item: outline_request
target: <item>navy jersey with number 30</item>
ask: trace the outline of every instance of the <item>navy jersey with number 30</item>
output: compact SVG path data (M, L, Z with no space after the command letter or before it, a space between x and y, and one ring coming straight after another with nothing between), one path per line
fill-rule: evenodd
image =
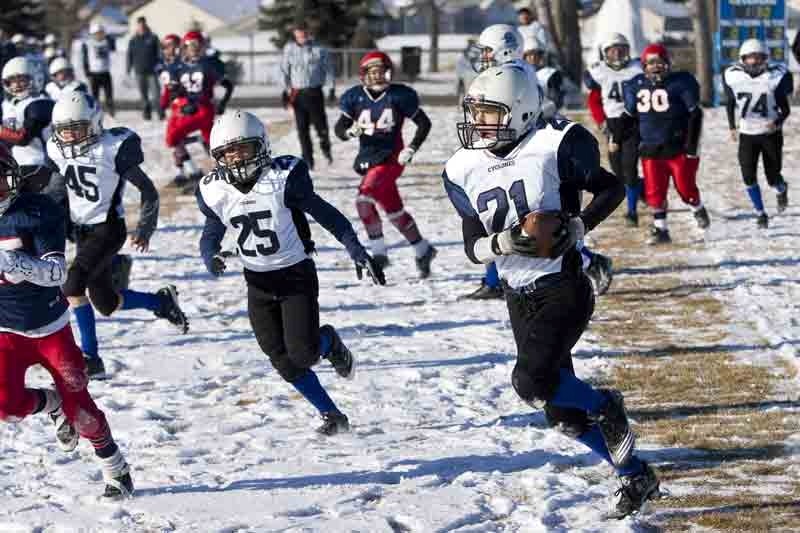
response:
M360 147L355 166L357 171L361 172L394 156L403 148L402 129L405 118L413 118L419 108L419 99L415 90L403 84L392 84L376 98L364 87L360 85L352 87L343 94L339 104L343 114L354 121L363 131L360 140Z
M639 128L643 152L683 152L687 142L688 124L689 115L699 104L699 85L694 76L687 72L672 72L660 83L654 83L642 73L623 85L625 112L639 119Z

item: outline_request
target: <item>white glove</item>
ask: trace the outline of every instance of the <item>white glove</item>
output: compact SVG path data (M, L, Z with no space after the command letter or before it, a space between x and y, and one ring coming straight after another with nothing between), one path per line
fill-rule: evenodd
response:
M398 161L402 166L408 165L411 161L415 153L415 149L410 147L406 147L399 152L398 157Z
M356 138L360 137L363 133L363 129L357 124L353 124L350 128L345 131L346 135L350 138Z

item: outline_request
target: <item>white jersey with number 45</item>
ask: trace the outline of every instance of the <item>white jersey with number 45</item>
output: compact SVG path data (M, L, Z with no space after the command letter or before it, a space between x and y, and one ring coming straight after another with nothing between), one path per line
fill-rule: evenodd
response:
M123 178L128 171L144 162L140 139L136 133L123 127L104 130L96 143L92 144L84 153L75 157L66 157L52 138L47 142L47 154L57 166L60 174L64 177L69 201L70 215L73 224L91 225L105 222L111 218L123 217L124 213L122 201L125 182Z

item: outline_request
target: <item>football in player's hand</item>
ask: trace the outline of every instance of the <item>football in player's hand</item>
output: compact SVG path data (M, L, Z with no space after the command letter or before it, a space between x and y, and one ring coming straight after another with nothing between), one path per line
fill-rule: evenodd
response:
M564 220L558 212L533 212L526 215L521 221L522 231L523 235L534 238L537 244L538 255L541 257L550 257L559 231L564 223Z

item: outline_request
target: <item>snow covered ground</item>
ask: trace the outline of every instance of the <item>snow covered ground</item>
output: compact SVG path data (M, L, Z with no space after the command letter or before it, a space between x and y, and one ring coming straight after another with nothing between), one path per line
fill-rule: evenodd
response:
M392 263L386 288L358 282L346 253L325 231L311 225L319 250L321 320L335 325L360 362L355 381L340 381L324 361L316 370L353 425L353 433L327 440L315 437L316 414L271 368L251 334L245 306L244 283L235 263L221 280L209 278L197 253L202 219L191 198L164 199L164 215L149 254L136 256L131 286L148 290L175 283L192 324L190 333L183 336L145 312L128 312L97 321L102 354L114 374L111 381L89 385L132 466L137 498L118 504L99 503L100 475L87 442L66 456L55 448L48 420L41 416L0 427L0 531L363 531L367 532L500 531L637 531L636 521L601 522L614 481L610 468L568 439L546 429L543 416L522 404L509 385L515 350L503 302L472 303L455 300L479 281L481 273L463 254L459 223L438 180L441 165L458 144L453 126L461 113L451 108L429 109L435 129L400 186L422 232L440 249L429 281L417 281L411 251L392 228L386 228ZM715 275L736 288L714 294L737 316L736 337L757 344L767 337L775 355L797 361L800 261L795 253L797 207L774 219L768 231L755 233L721 111L708 113L701 184L714 221L705 241L689 251L697 267L675 273L688 281ZM335 142L335 165L315 173L316 190L348 215L362 234L354 208L355 177L350 167L356 144ZM119 123L138 129L145 143L147 172L163 186L172 175L170 155L162 148L160 123L141 123L136 113L119 113ZM580 376L600 376L613 362L585 354L615 348L584 339L577 347L584 355L575 362ZM787 137L786 175L791 185L800 154L800 141ZM273 142L275 153L300 152L292 131ZM281 109L258 112L277 130L287 117ZM46 384L47 376L38 368L27 375L32 384ZM658 447L643 441L644 447L656 458ZM768 205L774 207L774 196L765 190Z

